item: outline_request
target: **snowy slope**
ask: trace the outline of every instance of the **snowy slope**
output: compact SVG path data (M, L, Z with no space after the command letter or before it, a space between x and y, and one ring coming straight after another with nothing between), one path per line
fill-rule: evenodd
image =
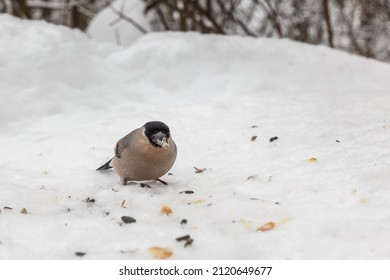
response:
M175 33L148 34L126 49L92 41L79 32L40 22L23 21L0 15L0 259L154 259L150 248L156 246L171 250L170 259L388 259L390 255L388 237L390 230L390 147L390 92L390 65L321 47L299 44L292 41ZM117 139L150 120L162 120L169 125L180 153L170 175L163 176L169 186L150 181L151 190L136 185L121 186L114 172L99 173L94 170L111 157ZM174 239L187 234L195 241L188 247ZM267 232L256 229L270 221L277 226ZM121 216L132 216L137 223L123 224ZM171 216L160 213L164 204L172 209ZM196 174L194 167L206 170ZM194 194L179 193L190 189ZM29 214L19 213L24 207ZM76 252L86 253L81 258Z

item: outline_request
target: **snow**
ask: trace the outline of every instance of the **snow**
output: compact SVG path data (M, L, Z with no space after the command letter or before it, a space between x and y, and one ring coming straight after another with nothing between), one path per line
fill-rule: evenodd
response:
M166 248L174 254L169 259L388 259L390 255L388 236L390 230L389 191L390 171L389 126L390 94L390 65L325 48L283 40L174 33L153 33L143 36L128 48L93 41L80 32L41 22L24 21L5 15L0 15L0 210L0 259L153 259L152 247ZM178 156L170 175L161 177L170 184L166 187L158 182L148 182L150 189L134 184L121 186L116 173L94 171L112 156L116 141L132 130L151 120L161 120L168 124L178 148ZM175 239L188 233L194 241L186 247ZM269 222L275 222L275 228L264 232L256 229ZM121 216L133 217L137 222L124 225ZM160 212L164 206L173 212L169 215ZM20 213L24 207L29 214ZM77 252L86 253L82 258Z

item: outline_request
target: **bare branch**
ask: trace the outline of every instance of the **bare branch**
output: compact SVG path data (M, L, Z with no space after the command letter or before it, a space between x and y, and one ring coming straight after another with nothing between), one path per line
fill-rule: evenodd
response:
M266 13L274 28L279 38L282 38L283 36L282 29L279 21L277 12L274 9L269 1L270 0L264 0L265 3L261 2L263 1L255 0L263 9L265 13Z
M228 15L231 20L232 21L241 27L247 35L254 37L256 37L256 34L251 31L246 25L245 23L236 17L234 12L235 6L236 5L232 5L232 6L228 11L226 8L223 2L224 1L217 0L217 2L224 14Z
M197 1L189 1L188 3L192 5L197 11L209 21L210 21L215 29L215 32L221 34L225 34L225 32L222 26L219 25L211 14L211 10L208 11L203 9L199 4Z
M327 30L328 36L328 40L329 46L333 48L334 47L333 40L333 32L331 24L331 19L329 9L329 4L328 0L323 0L322 5L323 10L323 14L325 19Z
M145 34L149 32L134 20L130 17L126 15L122 12L115 9L112 5L113 4L109 4L109 6L114 13L120 18L128 22L134 26L137 29L141 32Z

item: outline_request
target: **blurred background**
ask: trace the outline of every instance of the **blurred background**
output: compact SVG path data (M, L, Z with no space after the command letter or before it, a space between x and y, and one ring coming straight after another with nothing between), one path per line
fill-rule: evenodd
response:
M129 45L138 37L145 33L153 31L194 31L204 33L213 33L227 35L238 35L256 37L288 38L292 40L313 44L319 44L343 50L352 53L388 62L390 61L390 0L176 0L21 0L0 0L0 13L7 13L28 20L43 20L72 28L77 28L99 40L112 41L119 45Z

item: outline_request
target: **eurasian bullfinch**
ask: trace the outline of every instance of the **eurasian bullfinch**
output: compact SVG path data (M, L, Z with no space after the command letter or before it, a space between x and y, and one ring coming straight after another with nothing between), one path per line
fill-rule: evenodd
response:
M145 124L145 125L131 132L118 141L115 148L115 156L106 163L97 169L99 171L109 169L113 167L115 171L120 177L122 185L126 185L128 181L136 181L157 180L165 184L167 184L159 178L168 172L174 164L177 154L177 147L171 136L169 127L164 123L160 121L152 121Z

